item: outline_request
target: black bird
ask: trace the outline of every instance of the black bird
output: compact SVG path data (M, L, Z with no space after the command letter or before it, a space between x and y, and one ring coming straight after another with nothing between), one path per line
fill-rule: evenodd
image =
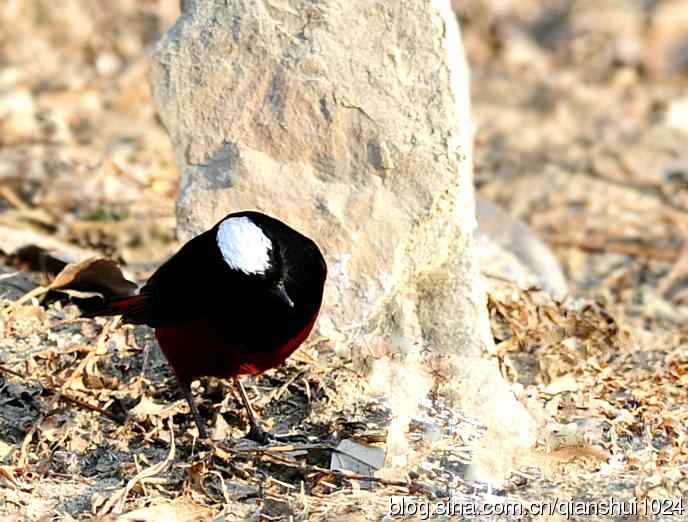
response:
M243 211L228 215L209 230L193 238L153 274L136 296L109 301L91 315L122 315L123 322L148 325L154 328L159 345L174 371L181 389L190 407L201 437L208 438L205 425L192 398L191 381L202 376L234 378L250 422L249 438L265 443L268 436L258 423L238 376L246 374L258 374L278 366L303 343L313 328L320 309L327 272L326 263L317 245L310 239L276 219L256 211Z

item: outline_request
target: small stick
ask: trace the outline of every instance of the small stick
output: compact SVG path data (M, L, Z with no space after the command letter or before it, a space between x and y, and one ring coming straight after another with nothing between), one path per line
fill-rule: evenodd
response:
M15 371L8 368L1 364L0 365L0 371L15 376L19 378L24 379L24 376L18 372Z
M309 370L303 370L290 377L286 382L284 382L280 388L270 393L265 401L267 403L274 401L279 400L289 386L299 379L307 375Z
M34 298L42 296L50 291L50 288L48 287L39 286L31 290L25 294L17 300L11 303L2 309L2 312L8 315L12 313L20 306Z
M27 455L28 447L38 427L42 422L45 417L41 414L38 419L37 422L33 423L31 427L25 436L21 444L19 457L17 460L17 468L25 468L28 457Z
M319 444L296 446L295 445L279 446L271 448L255 448L244 450L238 450L230 448L226 448L227 452L238 453L257 453L261 456L265 456L279 463L303 470L307 472L312 472L328 474L351 480L367 481L389 486L402 487L408 488L411 485L405 481L394 481L378 477L357 474L343 470L332 470L299 462L285 457L276 455L277 452L294 451L301 449L326 449L337 450L331 446ZM222 455L225 451L220 446L215 446L215 454L221 458L226 459L227 455Z
M331 444L318 443L314 443L312 444L291 444L251 448L235 448L218 446L219 449L229 453L240 454L248 454L275 453L299 451L311 450L315 449L336 450Z
M409 488L410 484L406 481L395 481L373 476L362 475L343 470L333 470L312 465L303 464L288 458L283 457L271 456L275 461L310 472L314 472L328 474L352 480L366 481L378 483L384 485Z
M121 417L113 414L97 406L92 405L85 401L76 397L67 394L60 390L53 390L49 388L45 388L49 391L56 393L59 398L85 409L98 413L108 418L114 422L121 425L122 421Z
M602 238L593 236L589 238L583 238L561 239L554 237L549 237L545 238L548 243L556 246L577 248L586 252L595 253L610 253L635 257L639 257L659 261L673 263L679 256L679 249L667 246L659 246L638 241L634 242L624 241L617 238Z
M12 205L16 208L21 211L26 211L31 209L22 199L12 188L4 184L0 186L0 196L6 200Z
M268 447L238 449L228 448L220 448L236 454L255 454L259 455L263 454L268 455L274 453L286 453L311 450L316 449L327 450L344 455L363 464L367 464L367 462L357 457L346 452L342 451L330 444L322 443L315 443L311 444L293 445L293 444Z

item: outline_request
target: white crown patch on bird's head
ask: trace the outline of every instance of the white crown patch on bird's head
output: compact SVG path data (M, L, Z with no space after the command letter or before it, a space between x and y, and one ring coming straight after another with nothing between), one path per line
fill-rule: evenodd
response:
M230 267L248 274L263 274L271 267L270 254L272 247L272 242L256 224L249 217L244 216L240 217L231 217L222 222L218 228L216 239L218 246L225 261Z

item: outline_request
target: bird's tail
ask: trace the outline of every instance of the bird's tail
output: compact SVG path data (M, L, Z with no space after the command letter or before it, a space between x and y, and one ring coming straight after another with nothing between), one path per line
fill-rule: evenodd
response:
M104 301L101 299L94 301L89 300L89 303L83 303L79 305L82 312L82 317L110 316L117 315L122 315L126 317L136 311L144 301L145 295L135 295L130 297L118 298Z

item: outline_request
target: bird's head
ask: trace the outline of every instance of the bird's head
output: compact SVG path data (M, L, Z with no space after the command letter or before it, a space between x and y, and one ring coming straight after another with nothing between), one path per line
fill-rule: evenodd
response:
M225 263L233 270L240 272L243 276L276 296L292 309L295 303L287 292L285 285L286 273L280 244L269 237L269 233L261 224L256 222L249 216L230 216L220 223L217 230L216 241Z

